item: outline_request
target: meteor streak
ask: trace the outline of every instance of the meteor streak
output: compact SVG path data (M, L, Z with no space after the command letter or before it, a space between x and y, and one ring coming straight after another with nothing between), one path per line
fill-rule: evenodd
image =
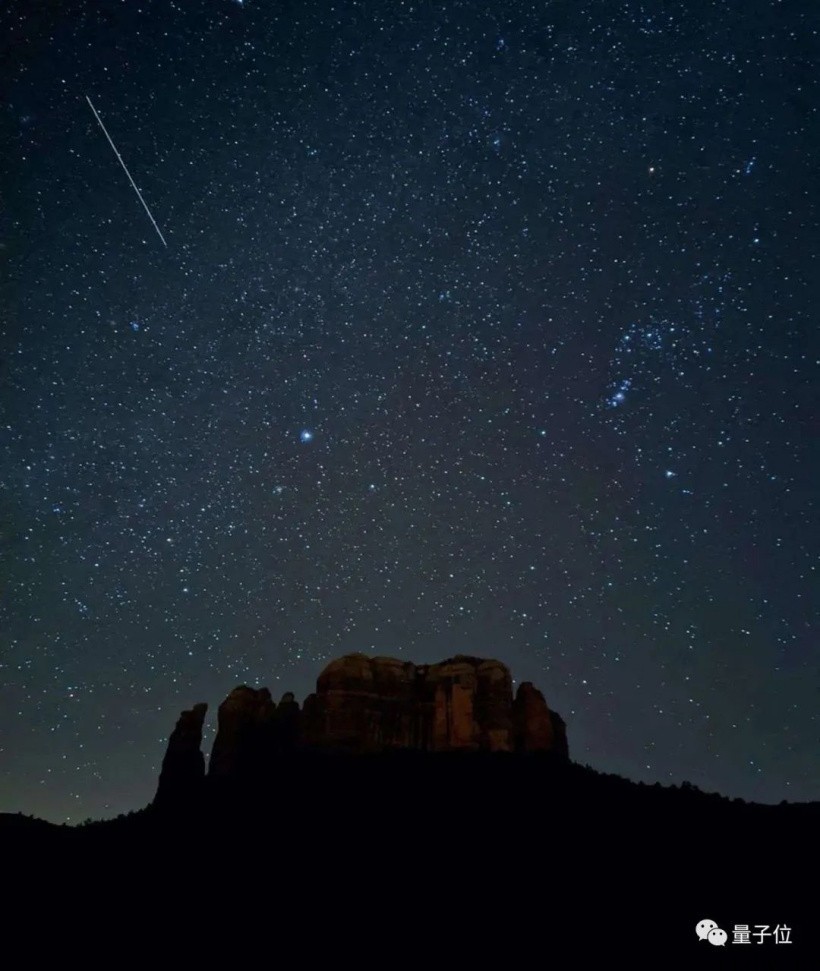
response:
M94 115L105 135L136 193L162 242L167 247L168 245L146 203L139 189L134 181L123 160L101 119L88 96L85 96Z

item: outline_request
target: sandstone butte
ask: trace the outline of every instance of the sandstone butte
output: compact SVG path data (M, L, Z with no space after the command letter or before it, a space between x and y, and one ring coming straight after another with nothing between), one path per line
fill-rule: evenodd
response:
M217 731L208 766L208 776L218 780L252 777L279 755L304 751L375 753L403 750L427 752L549 752L562 759L568 758L565 724L559 715L549 709L542 693L529 682L521 683L514 697L509 669L499 661L459 655L435 664L419 665L397 659L353 653L331 661L319 675L315 692L307 697L301 709L289 691L276 706L267 688L236 687L219 706ZM201 749L203 725L208 705L201 703L182 713L171 735L161 771L156 802L172 801L194 791L205 776L205 761Z

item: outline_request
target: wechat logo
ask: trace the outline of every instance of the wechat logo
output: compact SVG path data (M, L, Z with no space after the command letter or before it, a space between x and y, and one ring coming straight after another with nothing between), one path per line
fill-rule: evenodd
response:
M700 941L706 941L715 946L723 946L726 944L728 937L727 933L723 930L712 920L705 919L698 922L695 929L698 937Z

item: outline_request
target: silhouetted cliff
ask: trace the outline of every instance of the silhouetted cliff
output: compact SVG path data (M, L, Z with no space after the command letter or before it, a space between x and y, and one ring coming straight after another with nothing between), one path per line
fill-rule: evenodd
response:
M569 758L564 720L549 709L542 693L529 683L521 684L514 699L510 671L499 661L460 655L436 664L421 665L390 658L350 654L330 662L318 677L316 692L307 698L302 710L290 692L276 706L267 688L236 687L218 708L218 730L208 766L208 777L221 783L238 780L262 782L277 773L282 756L308 752L366 754L405 751L431 753L456 752L549 752L560 758ZM158 806L196 795L205 774L204 759L199 751L205 704L199 704L181 717L170 739L156 798Z
M162 913L190 940L198 936L205 912L208 943L215 928L237 936L275 931L277 943L290 938L311 954L315 936L337 956L405 954L406 942L415 940L427 964L444 936L454 962L470 954L485 964L493 941L509 964L511 946L525 954L559 945L574 962L579 954L627 955L635 967L654 967L658 956L676 955L674 966L698 966L712 949L693 933L697 922L788 924L794 931L794 954L802 959L814 933L813 899L806 893L817 867L818 804L760 806L700 791L692 785L647 787L569 761L564 726L533 685L521 684L514 699L508 671L497 662L460 657L429 666L354 655L329 663L302 709L288 693L276 705L267 689L235 688L219 707L217 733L207 775L201 745L204 704L183 713L171 734L154 803L123 818L76 827L61 827L17 816L0 816L0 840L7 882L15 897L41 913L43 897L77 909L73 928L147 907L138 935ZM307 916L318 933L299 936ZM634 961L651 944L651 962Z
M173 801L184 800L198 795L205 772L205 763L201 748L204 719L207 711L207 704L201 703L182 713L170 737L160 774L158 789L164 799Z

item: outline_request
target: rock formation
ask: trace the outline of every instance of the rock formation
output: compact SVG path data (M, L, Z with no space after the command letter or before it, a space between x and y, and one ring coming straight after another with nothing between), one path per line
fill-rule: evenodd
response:
M418 665L390 658L351 654L331 662L319 676L316 693L308 697L304 706L303 735L306 744L316 747L361 751L377 751L398 748L432 751L472 750L503 751L512 749L511 720L512 691L509 670L499 662L460 655L437 664Z
M564 760L569 760L568 740L566 730L566 724L560 715L556 712L550 710L550 718L552 722L553 730L553 746L551 750L556 756Z
M400 747L427 749L424 723L432 718L432 707L416 696L416 668L411 663L387 658L371 658L362 654L351 654L331 662L319 675L316 693L306 699L304 709L304 740L308 746L355 751L379 750Z
M509 669L499 661L460 655L436 664L418 665L405 661L356 653L332 660L318 676L316 692L307 697L302 711L289 691L276 707L267 688L255 689L244 685L234 689L219 707L217 732L207 775L218 780L256 778L275 770L277 756L302 750L356 753L381 752L401 749L429 752L551 752L568 759L565 727L561 718L549 709L541 693L529 682L521 684L514 700ZM199 705L182 715L172 736L163 766L157 798L185 789L204 776L203 758L199 750L206 705Z
M285 692L275 712L274 721L273 748L278 752L286 752L291 751L299 746L301 739L301 711L292 692Z
M307 698L301 713L291 693L285 694L273 720L276 730L275 749L289 749L296 744L333 751L374 752L399 748L426 751L559 751L567 755L563 720L549 710L542 694L529 682L521 684L514 702L509 669L499 661L462 655L435 664L419 665L396 659L355 653L331 661L318 676L316 692ZM235 689L252 693L253 688Z
M167 750L163 760L156 798L157 803L177 803L194 798L198 795L205 776L205 763L201 748L203 725L208 706L204 703L198 703L190 710L183 711L170 737Z
M275 707L268 688L255 689L244 685L234 689L219 707L217 733L210 758L208 774L215 777L232 777L254 774L258 766L268 760L273 752L273 741L275 718Z
M512 710L514 745L516 751L548 751L554 747L555 738L550 713L543 695L531 682L523 682L518 689Z

